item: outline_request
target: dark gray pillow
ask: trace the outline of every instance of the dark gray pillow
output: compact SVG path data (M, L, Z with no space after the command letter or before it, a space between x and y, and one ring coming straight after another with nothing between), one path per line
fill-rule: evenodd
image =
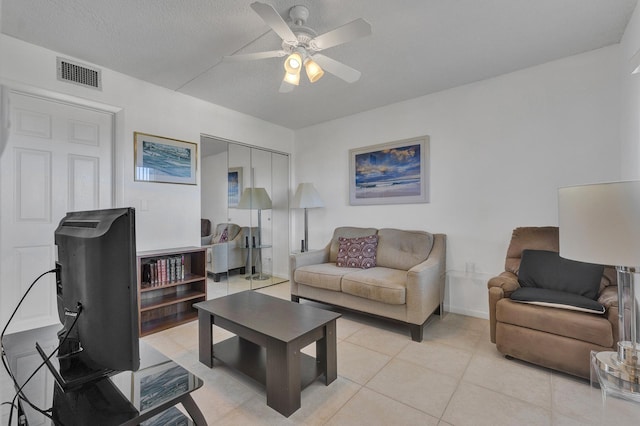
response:
M596 301L591 299L568 292L551 290L539 288L525 287L521 287L513 292L510 297L513 301L551 307L567 309L599 314L604 314L606 308Z
M523 249L518 276L518 280L521 287L531 287L570 293L588 298L593 300L597 300L602 275L605 266L574 261L562 258L557 252Z

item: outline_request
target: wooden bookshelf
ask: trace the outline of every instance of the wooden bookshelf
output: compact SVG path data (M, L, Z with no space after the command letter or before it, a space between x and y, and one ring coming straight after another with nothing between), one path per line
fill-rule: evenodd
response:
M138 306L139 314L139 333L141 337L197 319L197 311L192 304L207 300L206 271L206 248L196 247L186 247L138 252L137 259Z

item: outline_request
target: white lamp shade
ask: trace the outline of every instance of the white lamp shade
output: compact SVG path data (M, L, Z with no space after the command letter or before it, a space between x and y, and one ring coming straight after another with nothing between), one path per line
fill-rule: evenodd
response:
M559 241L560 255L566 258L591 263L616 266L635 267L640 265L640 181L628 181L569 187L559 189Z
M253 209L257 210L272 209L272 202L265 188L257 188L245 188L239 201L237 208L242 209Z
M283 81L289 84L297 86L299 85L300 77L300 73L290 73L286 72Z
M298 52L294 52L289 55L286 59L284 63L284 67L287 73L292 74L299 74L302 66L302 55Z
M310 58L305 61L305 64L304 64L307 76L310 82L313 83L319 80L324 74L324 72L320 66Z
M297 188L292 204L292 208L311 208L324 207L323 202L319 194L315 188L312 183L300 183Z

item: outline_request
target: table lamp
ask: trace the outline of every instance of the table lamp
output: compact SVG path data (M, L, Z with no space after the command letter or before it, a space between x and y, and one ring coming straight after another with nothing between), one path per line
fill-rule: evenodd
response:
M248 187L250 188L245 188L239 201L237 208L242 209L258 210L258 220L257 241L254 248L261 249L262 245L261 230L261 211L265 209L272 209L272 202L265 188L257 187ZM257 275L252 277L253 279L262 280L269 278L268 276L262 274L261 255L261 251L259 251L257 270Z
M297 188L292 204L292 208L304 208L304 239L302 243L301 251L304 252L308 251L308 209L313 208L324 207L323 201L312 183L300 183Z
M639 337L640 327L638 315L638 304L640 300L640 280L637 275L640 264L640 181L627 181L568 187L559 189L559 240L560 256L570 259L591 263L616 266L618 286L619 331L618 352L604 351L596 354L596 362L601 371L614 378L616 383L624 390L635 393L640 391L640 364L638 360L640 353Z

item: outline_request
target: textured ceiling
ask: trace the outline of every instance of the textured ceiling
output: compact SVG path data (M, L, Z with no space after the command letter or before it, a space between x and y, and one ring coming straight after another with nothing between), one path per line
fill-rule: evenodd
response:
M290 7L297 4L306 5L311 13L306 24L321 34L357 18L363 18L372 25L372 36L328 49L322 53L363 72L360 80L350 85L330 74L311 85L303 74L299 88L285 94L278 92L283 74L282 57L249 62L221 63L222 55L280 49L280 40L249 6L252 0L1 0L0 32L110 69L290 128L295 129L502 74L619 42L638 0L325 0L261 0L272 4L285 19Z

